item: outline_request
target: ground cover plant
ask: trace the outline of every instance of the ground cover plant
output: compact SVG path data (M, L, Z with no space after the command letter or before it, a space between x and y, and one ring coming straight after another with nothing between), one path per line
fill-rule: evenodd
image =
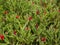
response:
M60 0L0 0L0 45L60 45Z

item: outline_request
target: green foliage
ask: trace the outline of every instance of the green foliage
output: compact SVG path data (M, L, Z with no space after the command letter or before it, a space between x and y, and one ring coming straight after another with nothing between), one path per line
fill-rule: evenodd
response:
M60 4L59 0L0 0L0 34L2 34L4 35L4 40L1 40L1 35L0 36L0 45L60 45ZM46 39L40 39L44 37Z

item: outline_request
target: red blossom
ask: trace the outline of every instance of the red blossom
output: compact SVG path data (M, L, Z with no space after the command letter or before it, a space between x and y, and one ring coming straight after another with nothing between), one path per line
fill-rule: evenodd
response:
M19 17L17 14L16 18L18 19Z
M41 41L46 42L46 38L44 36L43 38L42 36Z
M14 30L14 34L15 36L17 32L15 31L17 30Z
M8 14L8 11L4 11L4 14Z
M37 10L36 13L38 16L40 14L39 10Z
M30 22L32 20L32 16L30 16L29 19Z
M4 40L4 35L0 35L0 40Z

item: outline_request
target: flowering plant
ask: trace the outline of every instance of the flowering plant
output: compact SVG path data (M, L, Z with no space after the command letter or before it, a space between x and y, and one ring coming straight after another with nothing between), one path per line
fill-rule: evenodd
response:
M0 45L60 45L60 34L59 36L60 32L60 1L58 0L0 0Z

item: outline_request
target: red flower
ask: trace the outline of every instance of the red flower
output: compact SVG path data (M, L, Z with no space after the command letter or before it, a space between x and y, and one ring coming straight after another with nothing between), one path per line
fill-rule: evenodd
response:
M15 31L17 30L14 30L14 34L15 36L17 32Z
M46 42L46 38L44 36L43 38L42 36L41 41Z
M38 16L40 14L39 10L37 10L36 13Z
M16 18L18 19L19 17L17 14Z
M4 40L4 35L0 35L0 39L3 40Z
M4 14L8 14L8 11L4 11Z
M30 22L32 20L32 16L30 16L29 19Z
M38 28L38 24L35 25L36 29Z

